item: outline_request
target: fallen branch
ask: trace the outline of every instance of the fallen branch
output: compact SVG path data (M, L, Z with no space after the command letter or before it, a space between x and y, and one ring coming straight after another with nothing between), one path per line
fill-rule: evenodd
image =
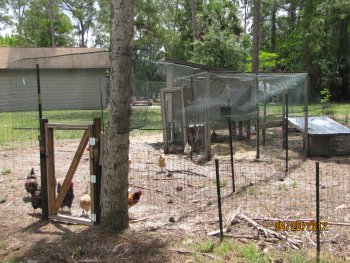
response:
M246 222L251 225L256 229L257 229L259 233L263 233L265 237L270 238L277 238L277 239L285 241L290 247L297 250L301 248L303 244L301 240L293 238L291 238L289 234L285 232L277 232L273 230L264 227L253 220L247 216L243 214L238 214L237 217L238 218Z
M207 177L205 178L209 177L203 174L198 173L186 170L181 170L177 169L175 170L170 170L166 169L167 172L174 173L180 173L185 174L198 176L203 177Z
M141 186L131 183L129 183L129 185L142 189L148 190L161 193L164 192L162 190L149 188L147 187Z
M20 249L22 246L23 245L17 246L21 243L23 242L21 241L19 242L18 242L8 247L5 252L1 253L0 256L4 256L13 251Z
M147 217L143 217L145 218L135 219L128 222L132 223L135 223L147 220L149 218Z
M2 208L3 210L10 206L13 202L14 201L9 202L8 204Z
M167 251L174 252L181 254L194 255L199 255L207 257L213 259L218 260L222 260L222 259L211 255L207 253L203 253L195 252L184 250L171 249L167 249Z

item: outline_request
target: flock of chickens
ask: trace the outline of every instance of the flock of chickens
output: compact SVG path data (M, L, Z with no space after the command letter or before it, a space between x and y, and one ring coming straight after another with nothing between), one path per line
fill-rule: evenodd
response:
M42 190L39 185L37 177L35 173L34 168L32 168L27 176L25 183L25 189L31 196L31 203L34 210L34 213L37 208L42 208ZM71 180L68 190L61 205L62 212L64 207L68 207L70 213L71 209L75 196L74 191L74 184ZM79 200L79 204L82 209L82 217L86 217L88 213L91 208L91 200L90 195L85 193L81 196ZM129 189L128 200L128 204L129 208L133 206L138 203L142 195L142 191L131 192ZM157 163L162 173L166 166L166 159L164 154L160 154L158 158ZM184 154L188 155L191 151L191 146L187 143L185 146ZM57 184L57 195L61 190L62 186L59 181ZM131 155L129 155L129 166L131 163Z
M42 190L39 186L37 177L35 174L34 168L32 168L29 173L26 179L25 184L25 189L31 196L31 203L34 210L34 213L37 208L42 208ZM75 196L74 193L74 185L73 181L71 181L68 189L63 201L61 205L62 212L64 207L68 207L69 211L71 211L72 204ZM83 209L81 217L86 217L91 207L91 199L89 194L83 194L79 200L79 206ZM129 208L134 205L138 203L142 194L141 190L128 194L128 204ZM57 194L60 193L62 186L58 181L57 186Z
M37 176L35 175L34 168L32 168L27 177L25 183L25 189L31 196L31 203L34 211L38 208L42 208L42 190L39 186ZM74 184L71 180L68 190L61 205L62 212L64 207L68 207L70 212L75 195L74 194ZM87 213L91 207L91 199L88 194L84 194L80 197L79 202L80 206L83 210L82 216L85 216L85 212ZM57 186L57 193L60 193L62 186L58 181Z

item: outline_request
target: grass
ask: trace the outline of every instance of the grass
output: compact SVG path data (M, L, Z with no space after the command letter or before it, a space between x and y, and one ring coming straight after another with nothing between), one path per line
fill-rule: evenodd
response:
M39 121L38 112L32 111L25 112L4 112L0 113L0 146L12 146L14 142L18 143L38 141L39 132ZM43 118L48 119L50 123L78 124L83 125L92 124L94 118L102 117L102 113L101 110L55 110L51 111L43 111ZM161 129L161 112L160 107L146 107L139 106L135 107L132 107L131 122L131 129ZM65 131L59 130L55 132L55 139L79 139L82 135L82 131ZM107 126L107 111L103 110L103 116L104 126Z
M12 173L11 169L5 169L3 170L2 170L0 174L3 175L7 175Z
M11 146L25 142L37 142L39 134L39 117L37 111L24 111L22 112L4 112L0 113L0 147L5 146ZM99 117L103 118L104 126L106 128L108 116L107 110L74 110L54 110L43 112L43 118L48 119L50 123L83 124L91 124L94 118ZM162 128L162 120L160 107L150 107L136 106L132 108L131 121L130 125L131 129L158 130ZM350 104L332 104L331 108L326 108L321 104L311 104L309 107L309 116L324 115L333 117L342 124L349 124L348 115L350 111ZM82 131L55 131L55 139L79 139L82 135ZM282 105L267 105L268 120L272 121L279 117L282 111ZM290 116L303 116L303 105L290 106ZM261 112L264 106L260 105Z
M269 247L263 251L259 249L255 243L243 244L235 240L226 238L221 241L217 239L204 238L202 239L185 239L180 246L186 246L183 248L192 252L193 252L193 262L231 262L254 263L267 263L271 262L288 263L311 263L315 262L314 251L277 250L273 247ZM321 263L344 262L343 260L335 257L324 251L321 255ZM218 258L218 260L214 260L201 254L208 254Z

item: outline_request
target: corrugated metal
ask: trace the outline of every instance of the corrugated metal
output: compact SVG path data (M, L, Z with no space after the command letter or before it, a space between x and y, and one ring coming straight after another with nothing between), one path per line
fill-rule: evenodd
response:
M308 120L308 134L313 135L326 135L331 134L329 135L346 134L350 134L350 129L335 121L325 116L317 116L315 117L309 117ZM297 126L299 130L304 131L304 117L297 117L293 118L289 118L289 121L293 124Z

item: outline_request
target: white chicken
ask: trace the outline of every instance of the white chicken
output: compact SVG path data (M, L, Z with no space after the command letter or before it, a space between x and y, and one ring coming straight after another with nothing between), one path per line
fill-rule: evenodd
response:
M192 148L187 141L186 144L184 148L184 154L189 155L191 152Z

